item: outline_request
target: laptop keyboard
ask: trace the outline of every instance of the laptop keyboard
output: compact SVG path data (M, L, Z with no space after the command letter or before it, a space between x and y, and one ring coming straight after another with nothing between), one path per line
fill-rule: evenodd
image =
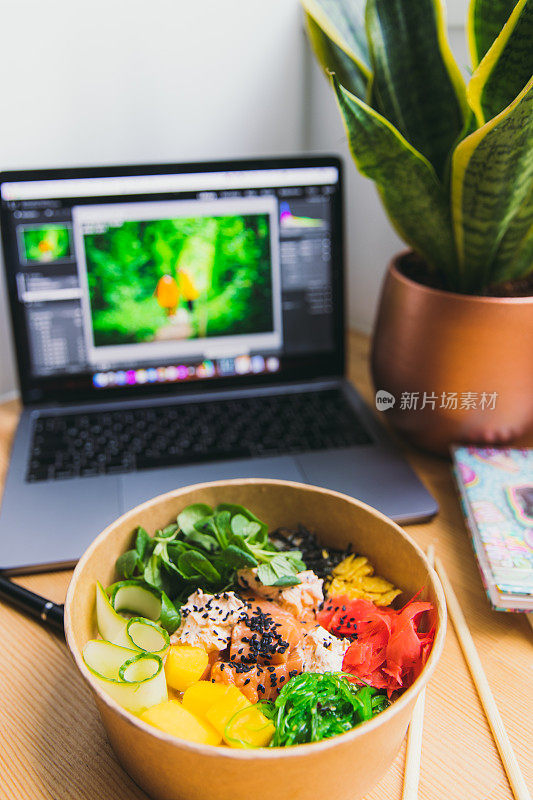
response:
M158 406L37 417L35 424L27 480L32 482L102 474L121 473L146 469L220 460L284 454L369 444L372 440L339 389Z

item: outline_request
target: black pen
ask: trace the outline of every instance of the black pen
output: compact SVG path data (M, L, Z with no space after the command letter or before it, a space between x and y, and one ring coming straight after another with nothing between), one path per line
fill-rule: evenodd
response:
M64 633L64 606L61 604L57 604L35 593L30 591L6 578L0 575L0 597L7 600L15 606L41 621L56 631Z

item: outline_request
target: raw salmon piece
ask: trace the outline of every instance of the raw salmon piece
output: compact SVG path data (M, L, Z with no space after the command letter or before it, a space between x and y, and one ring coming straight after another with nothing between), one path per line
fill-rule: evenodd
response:
M285 663L276 665L242 664L223 662L217 662L211 669L211 680L237 686L252 704L264 699L268 700L275 699L287 681L292 677L302 672L303 664L302 656L298 648L290 653Z
M252 703L262 699L274 699L284 684L293 676L301 673L303 668L303 651L300 644L307 629L295 617L275 604L263 599L248 598L249 608L233 629L230 650L230 662L219 661L212 667L211 676L213 680L236 685Z
M281 609L275 604L268 601L255 599L251 602L251 606L232 630L230 653L230 660L237 662L267 664L273 665L286 663L290 653L296 646L303 636L305 629L303 625L297 621L293 615Z
M257 576L257 567L238 570L238 581L241 586L262 598L276 602L278 606L292 614L299 620L314 623L316 619L316 612L324 599L323 590L323 580L310 570L306 570L296 574L301 583L292 586L284 587L266 586L262 584Z

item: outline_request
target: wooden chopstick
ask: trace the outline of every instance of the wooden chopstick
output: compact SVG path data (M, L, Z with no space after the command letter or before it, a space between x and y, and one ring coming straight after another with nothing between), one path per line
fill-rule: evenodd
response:
M422 739L424 711L425 705L425 688L419 696L415 706L408 730L404 776L402 800L417 800L419 783L421 759ZM429 545L427 551L427 558L430 565L433 569L434 563L434 549L433 545Z
M446 598L448 610L456 632L462 651L484 709L496 744L514 796L518 800L531 800L531 796L525 782L496 704L474 643L461 608L441 561L437 556L435 560L436 569L442 584Z

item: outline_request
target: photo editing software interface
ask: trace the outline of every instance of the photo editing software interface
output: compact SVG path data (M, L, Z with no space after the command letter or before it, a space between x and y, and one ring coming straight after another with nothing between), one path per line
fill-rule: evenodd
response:
M95 390L278 372L284 359L330 351L334 345L332 250L332 199L338 188L338 171L333 165L210 172L79 178L8 182L2 184L2 201L8 212L12 246L6 257L10 269L15 269L17 301L22 306L32 378L79 376Z

